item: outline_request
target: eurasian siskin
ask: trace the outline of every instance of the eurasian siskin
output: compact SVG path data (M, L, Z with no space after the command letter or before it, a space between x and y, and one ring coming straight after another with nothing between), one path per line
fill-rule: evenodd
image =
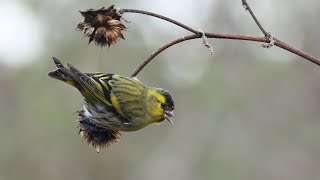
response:
M99 149L119 140L120 131L136 131L152 123L158 123L166 120L172 123L174 120L173 114L174 104L173 98L169 92L160 88L147 87L135 78L124 77L116 74L94 73L82 73L70 64L65 67L58 59L53 57L53 60L57 68L56 70L48 73L48 76L60 80L73 86L78 89L83 96L83 106L82 110L78 111L79 133L88 143Z

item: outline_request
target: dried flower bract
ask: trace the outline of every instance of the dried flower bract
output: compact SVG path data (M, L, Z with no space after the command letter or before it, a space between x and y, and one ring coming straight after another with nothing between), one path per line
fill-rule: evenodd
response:
M97 10L90 9L86 11L80 11L81 14L84 18L84 20L78 24L77 29L83 32L86 37L89 37L89 43L93 41L97 44L95 45L103 46L107 45L109 46L113 44L117 41L119 37L123 39L124 39L122 31L123 31L127 28L121 23L121 16L115 8L114 10L114 5L113 5L108 8L107 9L103 7Z

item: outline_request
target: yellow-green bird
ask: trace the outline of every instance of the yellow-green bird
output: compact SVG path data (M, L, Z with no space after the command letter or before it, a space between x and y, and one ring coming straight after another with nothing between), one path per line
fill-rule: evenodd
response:
M147 87L135 78L124 77L116 74L96 73L82 73L73 66L69 64L65 67L57 58L53 57L53 60L57 68L56 70L48 73L48 76L60 80L73 86L78 89L84 98L82 110L78 111L79 132L83 139L94 146L99 152L99 148L107 146L111 143L119 140L118 136L120 135L119 131L136 131L152 123L159 123L166 120L172 123L174 119L173 113L174 109L174 101L170 93L166 90L159 88Z

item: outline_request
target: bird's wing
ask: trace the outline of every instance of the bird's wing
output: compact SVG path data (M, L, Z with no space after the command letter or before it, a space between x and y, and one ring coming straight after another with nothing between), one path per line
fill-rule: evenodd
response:
M112 74L96 73L83 73L70 64L67 64L67 67L59 67L62 73L74 81L76 85L82 88L78 88L84 96L86 98L95 100L100 102L110 108L115 114L123 116L123 120L129 121L135 118L144 117L146 113L147 109L147 103L146 94L147 88L140 82L134 79L123 77L119 75Z
M146 87L140 82L136 80L129 78L123 77L119 75L113 75L112 78L107 79L107 78L102 78L107 80L106 83L110 85L111 89L111 102L118 112L129 120L145 116L146 110L146 102L147 104L146 93L147 87Z
M109 89L106 88L109 88L105 86L99 81L99 77L103 75L106 76L112 76L112 74L94 73L88 73L86 74L81 72L74 67L70 64L66 64L69 68L61 68L61 70L79 84L90 96L89 98L93 98L98 101L108 106L112 106L112 103L110 97L110 93Z

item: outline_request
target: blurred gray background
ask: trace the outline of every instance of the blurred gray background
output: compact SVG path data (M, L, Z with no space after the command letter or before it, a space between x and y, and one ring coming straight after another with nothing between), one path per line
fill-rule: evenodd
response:
M74 65L84 72L110 72L129 76L142 61L160 46L176 38L190 33L166 22L150 17L133 14L125 14L125 18L130 21L125 36L126 40L120 40L116 45L109 48L87 45L88 39L83 37L82 33L75 30L77 23L83 19L77 11L92 8L97 8L114 4L119 7L142 9L159 13L208 32L262 35L249 14L243 8L240 0L171 0L153 1L137 0L133 1L69 0L1 0L0 5L0 180L29 179L44 179L48 180L67 179L85 180L90 179L149 180L178 179L188 180L199 179L239 180L312 180L320 178L320 100L319 67L297 56L276 47L265 49L255 42L224 40L209 40L215 50L212 57L199 39L178 44L158 56L137 77L147 85L168 89L174 95L176 106L176 121L174 125L167 123L159 125L151 125L137 132L122 133L121 141L97 154L94 148L82 142L78 134L75 111L81 108L81 95L72 87L47 77L46 72L55 69L51 59L52 55ZM255 1L248 1L264 26L278 38L317 57L320 57L319 11L320 1L314 0Z

